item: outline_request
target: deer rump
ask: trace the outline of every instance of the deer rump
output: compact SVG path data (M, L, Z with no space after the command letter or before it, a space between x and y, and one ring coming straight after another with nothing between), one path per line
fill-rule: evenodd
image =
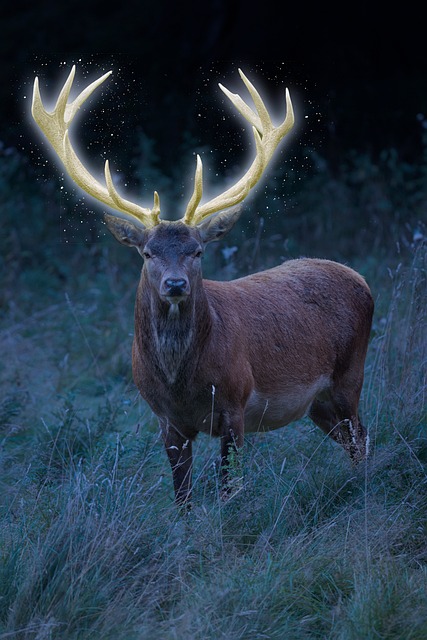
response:
M370 291L363 278L350 268L327 260L301 259L290 261L269 270L229 282L204 281L200 291L189 302L189 323L181 303L179 315L161 324L144 301L143 280L140 285L135 314L135 336L133 350L133 370L136 385L162 424L191 440L199 431L222 437L225 429L244 423L245 432L275 429L300 418L308 412L317 424L329 433L340 420L357 420L357 408L363 380L364 361L370 332L373 306Z

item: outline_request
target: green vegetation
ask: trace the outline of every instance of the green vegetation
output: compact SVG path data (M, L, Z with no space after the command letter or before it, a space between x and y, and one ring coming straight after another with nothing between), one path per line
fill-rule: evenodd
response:
M59 243L57 181L46 181L13 150L0 149L1 252L0 379L0 639L33 640L121 640L240 639L427 640L427 506L426 323L427 259L425 229L421 223L427 200L427 161L416 166L403 164L395 151L384 152L379 158L351 155L334 171L324 160L309 154L315 165L300 181L291 173L279 189L277 172L248 207L248 215L222 245L213 246L204 266L209 277L226 278L278 263L281 259L306 254L342 260L361 271L370 284L377 303L361 410L369 430L371 454L367 463L353 469L343 451L306 420L273 433L248 436L244 447L244 489L224 505L218 497L218 443L201 435L195 446L194 510L184 519L174 507L171 475L154 419L132 384L130 363L134 296L140 264L139 256L106 238L94 243ZM264 227L256 211L267 211Z

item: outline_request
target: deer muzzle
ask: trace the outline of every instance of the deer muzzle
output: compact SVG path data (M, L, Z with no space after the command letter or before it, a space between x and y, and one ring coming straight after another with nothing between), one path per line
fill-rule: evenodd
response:
M185 278L174 278L168 277L163 280L161 288L161 295L168 300L171 304L176 304L182 301L188 296L190 292L190 288L188 280Z

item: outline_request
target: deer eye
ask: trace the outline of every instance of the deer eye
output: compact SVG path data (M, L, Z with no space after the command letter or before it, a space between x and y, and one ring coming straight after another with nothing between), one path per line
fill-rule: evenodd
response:
M142 254L143 258L146 259L150 259L152 257L150 253L146 251L145 250Z
M201 251L203 250L199 250L194 253L194 257L197 258L201 257L203 252Z

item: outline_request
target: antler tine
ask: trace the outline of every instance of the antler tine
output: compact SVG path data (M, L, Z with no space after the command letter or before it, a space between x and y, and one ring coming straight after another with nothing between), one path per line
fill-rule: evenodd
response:
M240 180L224 192L206 203L199 206L202 190L202 179L201 170L196 170L194 193L189 203L183 220L186 224L195 226L207 217L216 212L228 208L241 202L260 179L274 152L280 142L290 130L294 123L294 114L288 89L286 89L286 117L280 125L274 126L266 106L259 93L243 72L239 68L239 73L254 103L256 112L237 94L231 92L220 84L221 89L236 108L252 126L256 147L256 156L248 170ZM201 195L198 200L193 196L196 192Z
M199 204L202 197L203 191L203 167L201 157L197 153L196 171L195 173L194 188L192 196L187 206L187 211L195 211Z
M105 164L105 173L106 187L97 181L84 166L75 152L70 141L68 130L78 110L98 86L104 82L113 72L108 72L90 84L68 105L68 101L75 74L74 64L70 73L58 97L55 107L51 113L44 108L40 93L38 78L35 77L32 107L32 114L34 119L63 163L69 175L85 192L129 218L149 228L159 224L160 207L158 193L154 193L154 204L152 209L144 208L121 197L113 185L108 159Z

